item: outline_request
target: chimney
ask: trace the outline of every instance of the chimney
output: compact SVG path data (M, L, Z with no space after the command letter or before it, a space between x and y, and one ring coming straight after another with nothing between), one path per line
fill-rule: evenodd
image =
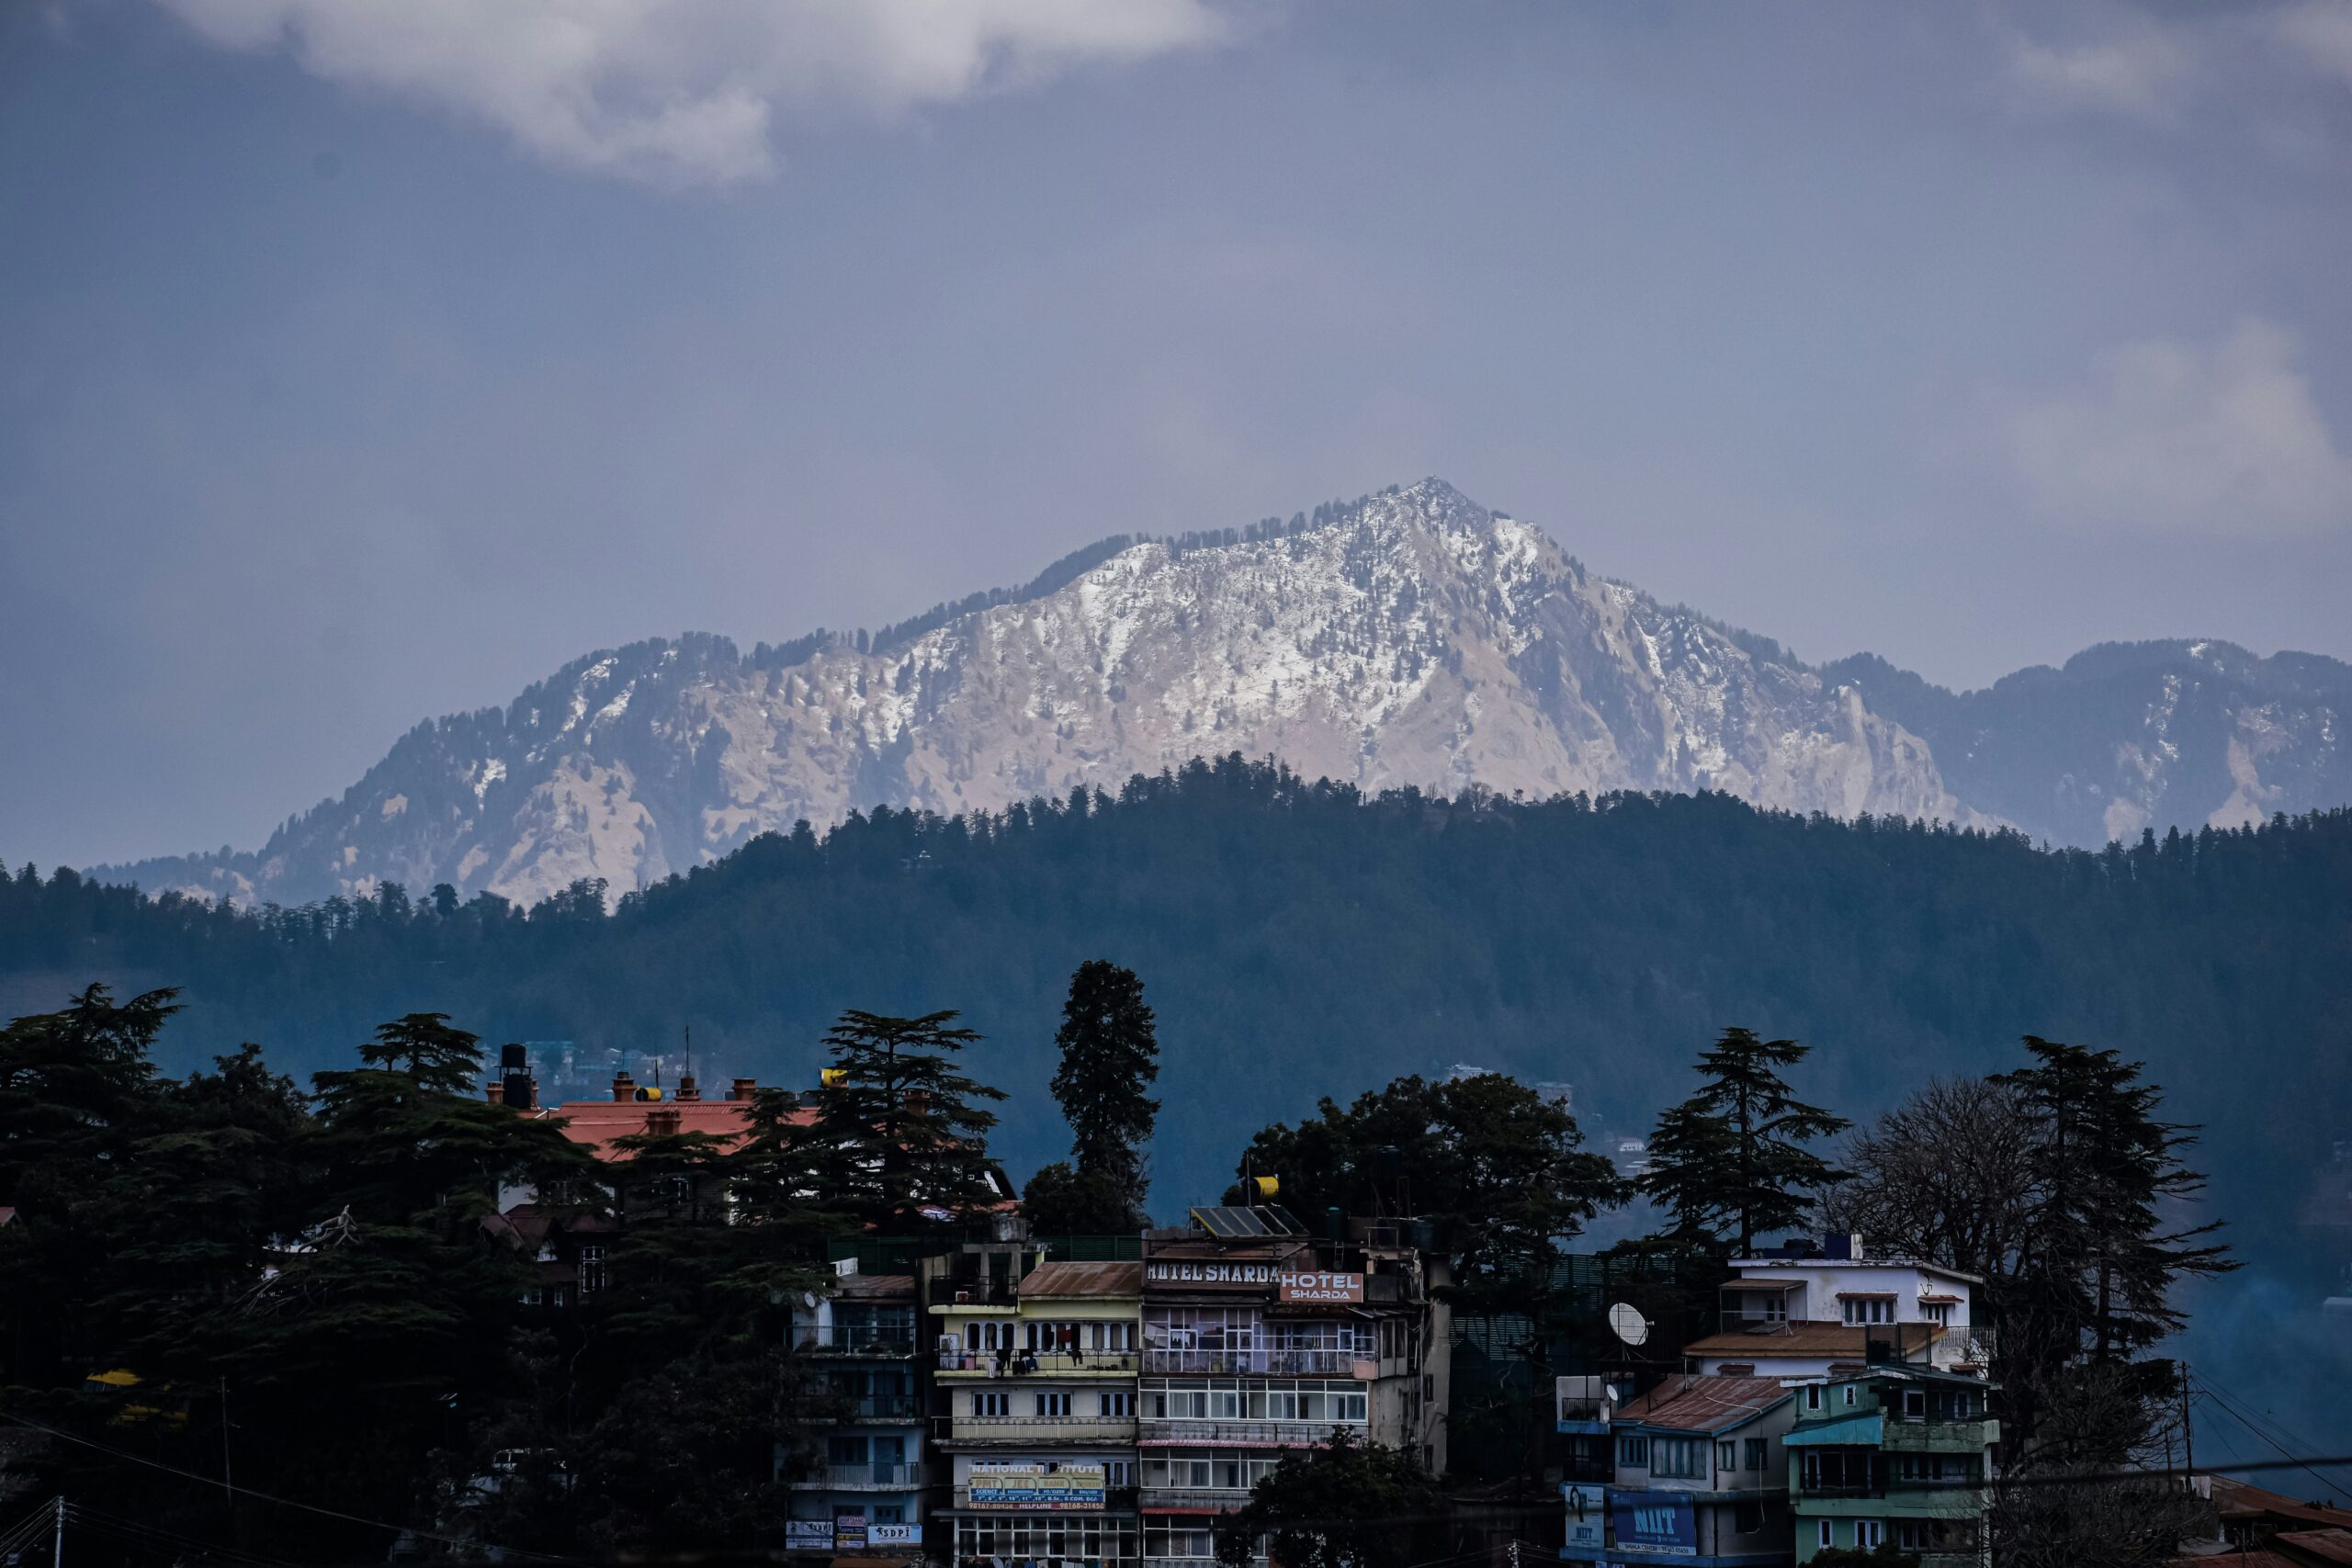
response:
M503 1102L503 1081L492 1079L487 1083L485 1091L487 1102L495 1106Z
M682 1113L672 1106L648 1111L646 1131L654 1135L675 1135L681 1131Z
M636 1086L632 1076L628 1070L624 1069L616 1074L612 1081L612 1100L616 1102L625 1102L635 1099Z
M691 1074L683 1074L679 1079L675 1098L678 1101L697 1101L701 1099L696 1077Z
M752 1077L737 1077L732 1080L732 1086L729 1099L738 1101L749 1101L753 1098L757 1088L757 1079Z

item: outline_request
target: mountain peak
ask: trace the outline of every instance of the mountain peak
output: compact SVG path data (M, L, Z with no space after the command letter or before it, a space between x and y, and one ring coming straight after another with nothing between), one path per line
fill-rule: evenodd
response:
M2267 667L2233 649L2182 677L2178 654L2096 683L2109 711L2055 786L2046 779L2047 743L2018 741L2052 703L2049 682L2085 692L2103 660L1960 698L1866 656L1813 671L1771 642L1588 572L1537 527L1484 507L1435 476L1254 525L1156 538L1112 537L1062 558L1022 588L971 595L868 637L821 633L742 656L728 639L699 633L606 649L574 660L506 705L419 725L345 795L288 822L262 852L148 863L113 872L148 886L291 903L398 882L535 901L585 877L621 892L724 855L752 835L882 805L954 814L1120 784L1205 755L1277 756L1300 773L1362 785L1530 794L1708 789L1796 812L2018 823L2080 840L2132 824L2177 789L2222 818L2345 790L2335 707L2351 683L2313 665Z

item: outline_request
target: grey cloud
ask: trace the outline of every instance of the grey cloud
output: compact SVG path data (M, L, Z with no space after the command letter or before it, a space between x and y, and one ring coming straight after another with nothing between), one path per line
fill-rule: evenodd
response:
M2352 469L2297 362L2297 342L2273 323L2248 318L2214 343L2151 338L2108 352L2088 384L2069 390L2018 398L2007 414L2006 435L2017 473L2030 497L2051 517L2072 523L2235 535L2281 533L2338 527L2352 520Z
M1227 24L1204 0L157 0L209 40L233 50L289 51L309 72L338 83L413 96L504 130L524 149L563 164L668 184L722 184L763 176L774 166L773 123L789 115L845 113L879 118L1043 80L1075 66L1125 63L1219 40Z

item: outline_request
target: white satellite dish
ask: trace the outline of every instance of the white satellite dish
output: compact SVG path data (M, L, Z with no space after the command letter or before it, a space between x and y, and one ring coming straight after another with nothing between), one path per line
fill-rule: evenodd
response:
M1643 1314L1630 1303L1619 1303L1609 1306L1607 1316L1611 1332L1629 1347L1639 1347L1645 1343L1649 1334L1649 1325Z

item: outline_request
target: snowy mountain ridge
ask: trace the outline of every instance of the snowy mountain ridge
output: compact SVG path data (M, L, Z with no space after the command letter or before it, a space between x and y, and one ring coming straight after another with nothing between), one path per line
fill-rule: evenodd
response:
M1504 793L1716 789L1771 808L2035 825L2034 813L1985 805L2033 793L1983 787L1955 795L1930 744L2002 717L1864 655L1822 671L1586 569L1539 530L1430 479L1245 535L1106 545L1070 559L1085 569L1039 579L1038 592L945 616L893 643L815 638L744 658L728 639L697 633L602 651L576 660L508 705L420 724L345 795L286 824L261 851L146 862L93 874L249 901L299 902L393 882L535 902L581 878L603 878L616 894L718 857L761 831L829 823L876 804L954 813L1120 783L1205 754L1275 755L1306 776L1453 791L1473 783ZM2163 793L2146 734L2108 742L2111 772ZM2236 742L2263 760L2335 749L2337 728L2330 706L2310 743ZM2114 798L2102 780L2070 774L2064 785L2114 820ZM2341 757L2315 764L2326 789L2340 784Z

